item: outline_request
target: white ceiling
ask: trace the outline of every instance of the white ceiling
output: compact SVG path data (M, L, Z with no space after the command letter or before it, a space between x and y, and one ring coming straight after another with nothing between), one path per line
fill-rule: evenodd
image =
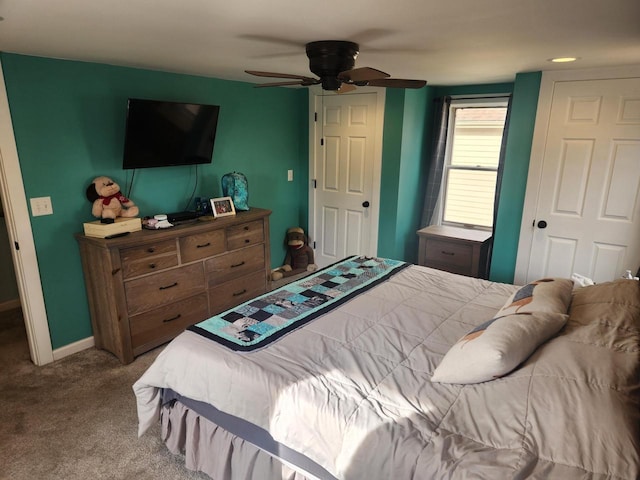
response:
M251 82L270 81L243 73L245 69L310 75L303 44L316 40L350 40L361 44L356 67L370 66L387 72L394 78L425 79L432 85L453 85L512 81L517 72L640 64L640 0L234 0L0 0L0 51L137 67ZM580 61L556 66L547 60L558 56L578 56Z

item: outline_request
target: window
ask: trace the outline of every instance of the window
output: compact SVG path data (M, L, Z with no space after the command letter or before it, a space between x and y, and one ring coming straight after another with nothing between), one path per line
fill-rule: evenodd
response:
M494 100L479 99L475 101L451 102L446 152L441 192L441 223L445 224L487 229L493 227L493 209L499 159L503 133L507 110L507 100Z

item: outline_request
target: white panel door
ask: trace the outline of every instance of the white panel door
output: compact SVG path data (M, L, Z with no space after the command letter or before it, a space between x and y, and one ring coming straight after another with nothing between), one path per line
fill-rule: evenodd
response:
M559 82L555 83L544 152L531 251L526 281L549 276L569 277L575 272L591 278L598 282L608 281L621 276L625 269L635 270L640 264L640 78Z
M372 212L374 197L373 192L374 172L373 163L376 152L377 93L347 95L329 95L318 97L318 118L316 124L317 138L322 143L316 150L313 175L315 182L314 194L313 233L312 239L316 242L315 259L318 266L326 266L352 254L375 255L375 244L371 244Z

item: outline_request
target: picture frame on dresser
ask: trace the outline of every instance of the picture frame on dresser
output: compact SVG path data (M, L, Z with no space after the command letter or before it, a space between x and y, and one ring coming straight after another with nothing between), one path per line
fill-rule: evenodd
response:
M213 216L217 218L220 217L231 216L236 214L235 207L233 201L231 197L228 196L226 197L213 198L210 200L213 214Z

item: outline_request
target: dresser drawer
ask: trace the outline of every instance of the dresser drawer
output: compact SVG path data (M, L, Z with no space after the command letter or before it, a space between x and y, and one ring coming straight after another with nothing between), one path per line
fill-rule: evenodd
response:
M234 226L226 229L227 243L227 249L232 250L263 242L264 240L264 236L263 221L254 221Z
M446 265L460 268L471 269L473 257L473 247L471 244L459 243L434 239L427 239L426 244L425 256L427 264L434 263L441 265Z
M205 273L207 277L208 286L211 287L256 271L265 271L265 260L264 245L261 244L238 250L206 260L205 265Z
M152 244L148 244L143 246L124 249L120 251L121 261L124 279L158 271L178 265L178 259L176 241L173 239Z
M209 290L209 295L210 301L209 303L211 315L214 315L266 292L266 274L264 270L223 283Z
M186 263L222 253L225 251L225 232L221 229L204 233L187 236L179 239L180 251L181 259L182 263Z
M168 341L175 337L189 326L208 318L208 306L206 293L204 293L137 315L130 317L131 341L134 355L137 355Z
M132 280L125 283L125 292L129 316L151 310L157 307L168 304L180 299L192 296L204 290L204 275L202 262L194 265L182 267Z

